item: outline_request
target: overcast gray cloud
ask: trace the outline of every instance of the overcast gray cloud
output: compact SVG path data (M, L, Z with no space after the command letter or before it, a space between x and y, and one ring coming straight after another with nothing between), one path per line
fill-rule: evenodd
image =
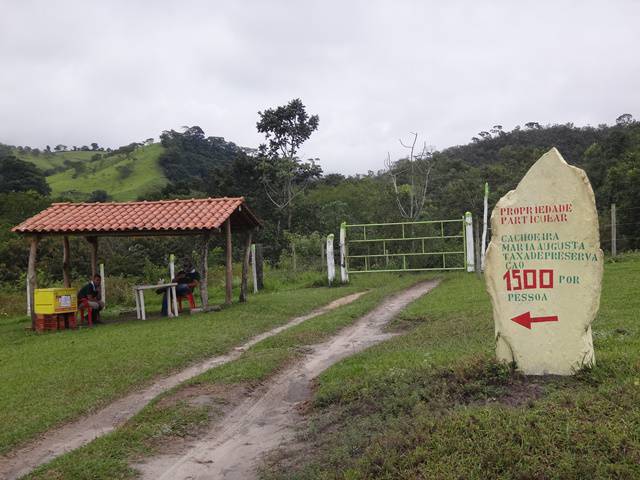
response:
M243 146L256 146L262 139L255 129L258 111L300 97L310 112L320 115L320 129L304 147L303 156L319 157L324 170L350 173L381 169L388 150L395 158L403 153L397 139L414 130L438 149L466 142L477 132L498 123L508 129L527 122L591 124L612 123L621 112L640 117L640 57L637 51L640 38L640 2L634 1L485 1L236 1L46 1L0 0L0 141L18 145L83 145L94 141L112 147L158 135L162 130L198 124L210 135L221 136Z

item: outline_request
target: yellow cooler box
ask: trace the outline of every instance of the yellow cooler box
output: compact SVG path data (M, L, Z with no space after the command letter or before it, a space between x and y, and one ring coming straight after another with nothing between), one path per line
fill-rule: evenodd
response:
M76 291L71 288L50 288L46 289L36 289L34 296L34 309L36 314L47 315L52 314L71 313L77 311L77 298Z

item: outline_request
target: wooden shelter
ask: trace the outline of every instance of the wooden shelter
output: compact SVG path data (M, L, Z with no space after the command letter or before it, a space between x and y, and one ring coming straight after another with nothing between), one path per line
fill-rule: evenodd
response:
M62 236L64 286L71 285L69 235L84 236L91 246L91 264L92 276L98 272L98 258L99 238L110 236L174 236L183 235L198 236L202 238L200 289L203 307L208 306L207 279L207 264L210 236L214 234L224 234L226 238L226 303L231 303L232 293L232 232L246 232L246 248L250 247L252 232L263 224L246 205L243 197L226 198L96 203L54 203L48 208L18 225L11 230L31 238L27 277L30 294L29 301L34 322L33 293L37 287L36 272L37 248L40 238L46 236ZM243 265L243 281L247 276ZM245 254L245 265L249 256Z

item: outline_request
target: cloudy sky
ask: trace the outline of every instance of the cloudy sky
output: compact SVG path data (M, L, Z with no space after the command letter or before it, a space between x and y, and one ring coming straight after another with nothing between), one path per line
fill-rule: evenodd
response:
M319 157L325 171L351 173L382 169L387 152L397 158L403 151L397 140L412 131L438 149L466 142L479 131L501 123L507 130L525 122L591 124L612 123L621 112L640 117L640 3L636 1L364 1L239 1L0 0L0 142L18 145L82 145L95 141L108 147L159 136L161 130L199 124L208 135L222 136L242 146L255 146L262 140L255 128L258 111L301 97L309 112L320 115L320 127L301 152L305 157Z

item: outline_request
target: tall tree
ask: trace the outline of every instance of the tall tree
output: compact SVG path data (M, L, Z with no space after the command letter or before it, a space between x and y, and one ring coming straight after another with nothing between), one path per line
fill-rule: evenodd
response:
M616 123L617 125L626 126L634 123L634 119L632 115L628 113L626 113L621 115L616 118Z
M31 163L20 160L14 156L9 154L0 154L0 193L35 191L42 195L49 195L51 191L43 173Z
M319 126L319 115L308 115L305 107L300 99L294 99L286 105L258 112L260 119L257 123L258 132L263 133L268 143L260 145L260 166L262 173L262 182L269 200L274 204L279 211L286 211L287 219L287 229L291 230L294 199L303 192L309 181L319 177L322 172L321 167L313 160L302 162L297 156L300 147Z
M196 195L211 189L207 179L213 169L230 165L237 158L244 155L239 147L221 137L206 136L203 130L198 126L185 126L182 133L174 130L163 131L159 138L164 149L159 159L159 164L163 168L165 176L176 186L170 190L183 190L185 186Z

